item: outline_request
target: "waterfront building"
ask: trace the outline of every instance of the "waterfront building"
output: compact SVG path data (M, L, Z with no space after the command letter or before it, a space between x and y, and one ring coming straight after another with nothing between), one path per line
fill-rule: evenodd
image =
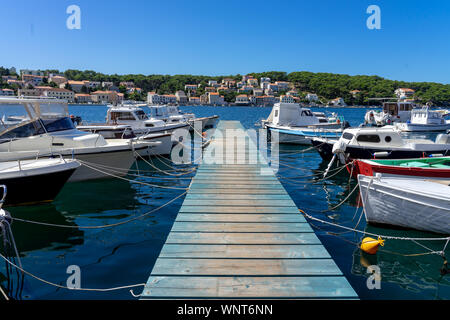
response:
M18 89L18 96L27 97L41 96L38 90L34 88L20 88L22 89Z
M243 105L245 106L250 104L250 101L247 95L244 94L240 95L236 96L236 97L235 101L236 105Z
M113 104L117 104L123 101L123 94L120 94L114 91L96 91L91 94L92 98L92 101L96 103L102 103L107 104L111 103Z
M161 99L160 95L159 95L155 92L148 92L147 97L147 103L150 105L156 105L161 104Z
M255 104L259 106L273 106L275 100L274 96L270 95L265 95L263 96L256 96L255 99Z
M162 95L160 96L161 102L159 103L164 104L175 104L177 103L177 99L175 95L171 94L165 94L167 95Z
M213 105L223 105L224 103L224 97L222 96L218 93L208 93L208 104Z
M188 101L188 99L184 91L180 90L175 93L177 103L180 104L186 104Z
M260 80L260 88L263 90L267 89L267 88L270 83L271 79L267 77L262 77Z
M75 94L75 102L80 103L88 103L92 102L92 96L89 94Z
M199 105L201 104L200 97L189 97L189 103L192 105Z
M8 83L6 84L12 85L16 85L20 88L24 88L25 86L25 82L21 80L8 79L10 80L5 81Z
M45 97L49 97L66 100L71 103L75 101L75 99L74 92L66 89L60 88L55 88L49 87L51 88L46 89L41 95Z
M14 96L14 90L6 88L4 89L0 89L0 96Z

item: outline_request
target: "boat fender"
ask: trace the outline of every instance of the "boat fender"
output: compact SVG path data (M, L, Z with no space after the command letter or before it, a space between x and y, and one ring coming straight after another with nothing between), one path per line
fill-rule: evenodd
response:
M366 253L371 254L371 255L376 254L379 248L379 246L384 246L384 240L380 237L377 238L379 239L375 239L370 237L365 237L362 241L361 246L360 244L360 249Z
M347 144L343 141L340 140L333 144L332 152L335 154L338 153L345 153L346 148Z

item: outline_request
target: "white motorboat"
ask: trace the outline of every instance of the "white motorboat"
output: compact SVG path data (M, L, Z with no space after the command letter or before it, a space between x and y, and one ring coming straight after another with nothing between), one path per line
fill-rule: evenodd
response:
M73 122L69 117L67 102L63 100L52 99L0 98L0 109L2 113L15 112L21 111L26 116L27 120L0 131L0 161L22 160L43 157L51 157L55 155L61 155L67 158L75 158L82 163L107 167L120 168L123 173L119 174L124 176L135 160L136 153L145 154L149 148L156 144L134 139L120 139L106 140L100 135L80 131L76 129ZM69 181L78 181L109 177L111 176L82 164L71 177Z
M32 204L46 202L51 202L58 194L75 170L80 167L80 163L75 160L59 157L55 158L11 161L0 162L0 185L4 185L7 189L7 193L4 189L5 197L5 205L15 205Z
M107 112L106 119L106 123L100 124L84 124L78 128L82 130L91 128L94 126L112 126L123 125L130 126L135 135L139 136L154 133L171 133L178 129L188 129L190 124L180 121L172 123L167 123L164 121L147 115L141 107L142 105L122 105L120 106L110 106Z
M83 131L102 135L106 139L126 139L137 138L137 140L155 143L155 145L147 149L148 153L145 156L164 155L169 155L172 149L173 143L172 138L172 134L168 132L142 134L138 137L134 132L131 125L109 125L93 124L91 125L83 125L77 126L77 129Z
M429 139L407 138L402 137L401 133L392 126L386 126L381 128L373 127L347 128L339 139L314 138L312 142L316 149L324 160L331 160L334 155L338 155L339 160L344 164L355 159L397 159L418 158L428 156L445 156L450 155L450 135L446 134L439 134L434 141Z
M450 129L450 120L446 120L443 113L439 111L431 111L427 105L421 109L411 110L411 119L403 123L395 123L395 127L399 130L403 132L415 132L438 131L445 131Z
M424 178L394 177L388 177L378 173L375 177L370 177L363 175L358 175L358 181L366 219L369 223L384 224L444 234L450 234L450 180L433 180Z
M152 118L159 119L169 124L174 123L187 123L190 125L190 129L193 130L194 124L197 123L201 123L202 127L202 130L215 127L219 117L216 115L205 117L197 117L192 113L184 113L179 110L178 106L168 105L151 105L147 107L149 107L151 114Z
M349 124L339 119L332 123L325 119L316 117L309 108L302 108L298 103L276 103L273 108L268 118L262 122L263 126L272 132L276 132L280 143L287 143L305 145L311 145L311 139L315 137L339 138L341 135L344 129Z
M397 122L405 122L411 119L411 112L416 106L413 102L405 101L399 101L397 102L384 102L383 107L381 111L373 110L369 110L366 114L364 119L366 125L380 126L391 125Z

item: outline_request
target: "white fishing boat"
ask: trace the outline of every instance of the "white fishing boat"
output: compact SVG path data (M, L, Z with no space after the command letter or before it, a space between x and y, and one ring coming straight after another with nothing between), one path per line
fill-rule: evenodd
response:
M58 194L75 170L80 167L80 163L75 160L59 157L55 158L11 161L0 162L0 185L4 185L7 189L7 194L4 200L6 205L14 205L33 204L45 202L51 202Z
M366 114L364 120L365 125L380 126L391 125L397 122L405 122L411 119L411 111L417 106L413 102L407 101L399 101L397 102L384 102L383 107L381 111L373 110L369 110Z
M386 177L382 174L377 173L375 177L370 177L363 175L358 175L358 179L366 220L370 223L390 225L444 234L450 234L450 180L434 180L423 178L414 178Z
M269 130L278 134L279 143L285 143L305 145L311 145L311 139L317 137L338 138L341 136L342 132L349 124L344 121L338 120L335 122L331 123L315 116L310 109L301 107L300 104L294 103L276 103L273 107L272 111L267 119L262 122L263 126Z
M92 134L77 130L69 116L67 102L64 100L32 98L0 98L0 113L12 112L16 114L20 111L28 119L0 131L0 161L22 160L61 155L67 158L75 158L83 164L71 177L69 181L78 181L111 177L103 172L89 168L86 164L117 168L122 169L120 175L124 176L135 160L136 153L143 154L147 153L148 148L152 147L156 144L134 139L119 139L105 140L100 134Z
M403 123L395 123L395 127L399 130L403 132L416 132L439 131L445 131L450 129L450 120L446 120L443 113L439 111L431 111L427 105L421 109L411 110L411 119Z
M324 160L331 160L335 154L343 164L356 159L395 159L418 158L427 156L445 156L450 155L450 135L442 133L437 136L435 140L403 137L399 131L392 126L386 126L381 128L373 127L347 128L339 139L314 138L312 142L316 149Z

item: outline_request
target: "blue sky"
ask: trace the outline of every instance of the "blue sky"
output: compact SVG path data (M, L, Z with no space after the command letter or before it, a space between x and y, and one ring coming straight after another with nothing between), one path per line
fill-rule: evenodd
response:
M450 1L431 0L427 1L398 0L392 1L365 0L263 1L203 1L162 1L144 0L114 1L98 0L92 1L78 0L4 1L0 13L2 36L0 51L0 66L23 68L87 69L105 73L184 74L222 75L276 70L290 72L299 70L353 74L376 74L390 79L450 83ZM367 7L373 3L381 8L381 30L370 30L366 27ZM81 8L81 30L68 30L66 8L73 3Z

